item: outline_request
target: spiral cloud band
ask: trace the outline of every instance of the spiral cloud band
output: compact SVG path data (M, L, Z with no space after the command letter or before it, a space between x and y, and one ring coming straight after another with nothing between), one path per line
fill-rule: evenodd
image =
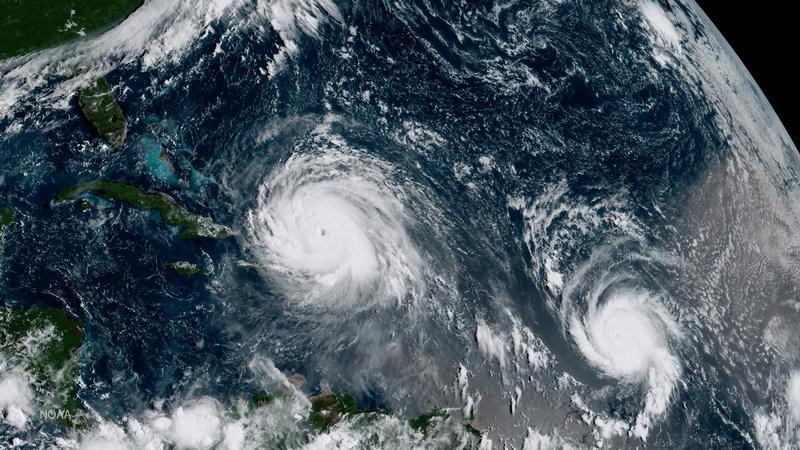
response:
M681 334L679 327L667 309L661 304L661 297L639 287L613 286L619 280L606 280L589 295L587 311L581 317L576 313L572 315L568 329L579 350L590 363L606 375L624 383L642 383L648 388L643 407L630 431L633 435L645 439L653 419L663 414L669 405L675 385L681 375L681 365L671 348L671 343L679 338Z
M414 195L392 179L394 171L388 164L340 144L309 154L296 153L272 173L260 187L256 207L248 213L249 233L255 254L277 283L283 286L289 299L312 306L358 308L415 301L424 291L422 258L409 236L408 227L413 221L404 202Z

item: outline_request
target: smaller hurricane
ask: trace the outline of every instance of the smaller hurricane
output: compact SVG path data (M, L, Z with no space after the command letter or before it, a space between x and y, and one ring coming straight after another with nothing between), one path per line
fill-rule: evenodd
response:
M271 173L260 187L256 205L248 214L248 226L253 250L275 283L282 287L289 299L305 305L328 308L364 308L414 302L424 293L423 261L409 234L409 227L414 221L405 202L415 199L415 193L406 185L393 181L397 171L391 166L364 153L335 142L330 146L308 154L296 153Z
M670 403L674 388L681 374L681 364L672 347L681 337L681 330L664 304L662 296L636 285L626 276L606 276L587 294L587 305L584 312L573 311L570 316L568 329L576 345L588 362L604 374L625 384L640 384L647 388L643 407L629 431L633 435L645 440L653 420L665 412Z

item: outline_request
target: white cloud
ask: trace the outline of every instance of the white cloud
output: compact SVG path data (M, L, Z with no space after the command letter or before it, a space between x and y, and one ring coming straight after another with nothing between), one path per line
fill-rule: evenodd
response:
M33 410L33 396L30 386L29 378L26 373L17 368L11 367L2 355L0 355L0 411L3 413L4 421L10 425L18 429L24 429Z
M222 421L220 409L216 401L206 397L176 408L170 416L157 415L150 420L150 425L160 435L170 442L174 443L178 448L193 449L208 449L220 441L222 434Z
M120 427L116 425L108 423L101 423L88 435L82 441L80 445L80 450L128 450L133 448L126 436L125 431Z
M795 371L790 378L788 383L786 396L790 413L795 420L800 421L800 371Z
M647 0L640 4L640 9L650 27L656 32L658 37L664 42L677 48L679 46L681 39L680 33L671 20L667 16L666 12L657 2Z
M500 335L493 332L483 320L479 320L476 332L476 338L479 350L488 358L495 358L503 368L506 364L506 357L507 347L504 338Z

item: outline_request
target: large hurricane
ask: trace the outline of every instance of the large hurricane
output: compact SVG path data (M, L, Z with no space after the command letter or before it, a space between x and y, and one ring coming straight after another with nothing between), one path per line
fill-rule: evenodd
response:
M325 308L355 308L398 305L417 302L424 293L424 261L409 235L408 226L416 220L403 202L414 202L414 195L403 186L395 183L393 169L365 152L353 150L340 144L308 154L294 154L280 166L273 169L259 188L257 206L248 213L248 225L253 251L275 282L283 286L288 298L307 305Z
M181 449L320 448L418 449L683 448L800 448L800 155L759 88L693 0L529 1L152 0L43 2L0 2L0 276L0 442L21 448L177 448ZM116 10L107 22L85 12L88 5ZM32 40L4 53L24 33ZM37 36L51 24L51 42ZM18 23L9 10L27 12Z

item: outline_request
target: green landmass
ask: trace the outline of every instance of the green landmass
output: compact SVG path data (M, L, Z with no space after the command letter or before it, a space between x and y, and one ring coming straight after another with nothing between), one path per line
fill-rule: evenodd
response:
M268 393L264 392L258 392L260 393L253 394L250 399L250 406L256 408L267 405L267 404L271 403L274 397Z
M438 419L442 419L446 417L446 413L439 409L433 409L430 413L424 414L410 420L409 423L412 429L421 432L426 435L433 421Z
M78 204L78 208L81 212L85 212L91 210L92 206L91 202L90 201L85 199L81 199Z
M311 411L308 418L308 422L312 430L323 433L344 418L357 416L375 419L381 416L392 415L392 411L387 409L375 410L363 410L359 408L354 398L346 393L329 392L324 394L318 395L310 398L311 404ZM448 414L440 409L435 409L430 412L409 420L409 427L427 436L430 428L448 418ZM481 432L469 424L462 424L465 430L480 441ZM250 402L263 401L265 405L273 399L265 393L263 398L254 396Z
M362 409L350 394L333 391L326 380L321 380L320 385L320 394L308 397L311 407L306 422L308 426L307 433L299 435L289 431L276 435L277 439L270 448L293 448L312 441L319 435L324 435L340 422L346 421L346 427L361 432L372 432L361 448L370 448L386 442L380 432L381 421L385 419L403 419L390 409ZM479 448L482 438L480 431L469 425L451 417L446 411L438 408L407 421L410 428L419 433L415 438L420 443L437 443L436 448ZM251 396L249 400L248 414L257 414L260 408L271 408L273 404L278 404L277 408L282 408L280 399L284 397L289 400L299 392L286 385L271 392L259 391ZM288 381L298 390L305 380L300 374L294 374L288 377Z
M471 433L474 436L479 439L481 438L481 434L480 430L476 429L472 425L468 424L463 424L463 425L467 432Z
M55 308L32 308L25 310L16 310L0 307L0 351L12 364L20 366L33 377L34 389L45 410L60 410L59 420L67 425L75 426L81 423L81 409L77 394L78 390L79 366L78 350L83 343L84 335L80 322L70 317L62 310Z
M178 204L167 195L160 193L148 193L136 186L128 183L100 180L95 180L64 188L57 193L54 199L57 202L79 198L82 194L89 193L106 200L127 203L138 208L157 211L165 223L184 228L178 236L182 239L190 239L200 237L223 239L232 236L233 232L228 227L215 223L208 218L193 213Z
M14 221L16 214L13 208L8 207L6 208L0 208L0 231L4 231L2 230L9 225Z
M325 431L337 423L343 418L360 412L356 402L353 397L347 394L339 393L326 393L310 398L311 404L311 410L308 420L309 424L314 430L321 431Z
M105 78L101 76L93 84L80 90L79 99L79 106L84 116L89 122L94 130L114 148L119 149L123 147L127 132L127 121L121 108L114 97L112 90Z
M192 276L201 275L205 273L204 269L199 265L183 261L169 263L168 266L177 273L184 276Z
M143 0L77 0L63 1L41 0L0 0L0 59L2 59L53 46L79 38L84 35L102 31L120 22L142 4Z
M447 419L448 415L446 412L437 408L430 411L430 412L409 420L410 427L416 431L420 432L427 437L430 430L443 420ZM478 443L481 439L481 432L468 423L462 423L461 425L465 431L471 434L475 438Z

